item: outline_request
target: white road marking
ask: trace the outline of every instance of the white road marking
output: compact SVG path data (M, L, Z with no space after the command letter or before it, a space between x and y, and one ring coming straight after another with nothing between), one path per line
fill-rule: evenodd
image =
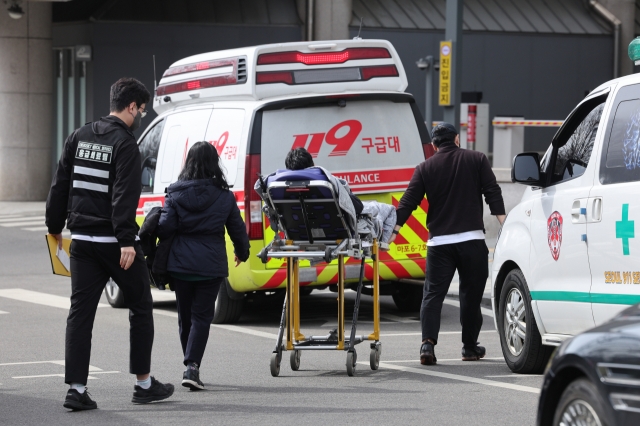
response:
M40 375L22 376L17 376L11 377L14 379L26 379L35 378L56 377L60 377L64 378L66 374L48 374L44 375ZM90 375L86 378L91 380L95 380L99 378L97 378ZM116 373L118 372L113 372Z
M42 220L39 220L35 221L22 222L8 223L0 223L0 226L5 227L20 227L29 226L42 225Z
M460 304L458 300L454 300L445 298L443 302L445 304L457 307L459 308ZM481 311L483 315L489 316L493 318L495 316L494 315L492 310L487 308L481 307Z
M231 325L221 324L211 324L211 327L218 328L250 335L272 339L277 339L277 334L270 333L254 330L249 328ZM178 314L175 312L166 311L162 310L154 309L154 314L158 314L175 318L178 318Z
M483 361L464 361L463 362L461 358L457 358L453 359L437 359L437 363L444 362L461 362L474 363L474 364L479 362L481 363ZM386 363L407 363L411 362L414 363L419 362L419 359L414 359L412 360L403 360L383 361ZM504 360L504 358L502 357L486 357L481 360Z
M65 360L51 360L47 361L38 361L22 362L6 363L0 364L0 366L10 366L23 365L44 364L48 364L48 363L62 366L65 367ZM102 369L91 365L89 365L89 372L102 372Z
M22 230L31 231L48 231L48 227L46 226L41 226L39 227L21 228Z
M423 334L419 332L414 332L412 333L400 333L384 334L380 334L380 337L385 337L406 336L420 336ZM463 332L459 331L450 331L448 332L439 332L439 335L449 335L460 334ZM480 333L494 333L497 331L495 330L482 330L484 331L480 331Z
M11 214L7 214L9 215L0 215L0 220L11 218L15 218L24 217L23 215Z
M401 317L389 314L381 314L380 317L389 320L396 322L405 323L416 323L421 321L419 320L413 319L411 318ZM364 321L358 321L359 323Z
M22 289L2 289L0 292L0 297L3 297L20 301L38 304L53 307L60 308L68 310L70 307L70 298L38 292ZM99 303L98 308L108 307L111 305Z
M4 311L0 311L0 314L8 314L9 312Z
M7 223L25 221L39 221L41 222L45 220L45 216L11 216L11 218L7 218L7 217L0 218L0 223Z
M435 371L426 369L394 365L384 362L380 362L380 367L388 369L429 376L478 384L508 389L537 394L540 394L540 389L532 387L513 384L473 377Z
M544 377L544 375L542 374L508 374L504 375L491 375L485 376L483 377L492 378L505 378L512 377L517 378L538 377Z

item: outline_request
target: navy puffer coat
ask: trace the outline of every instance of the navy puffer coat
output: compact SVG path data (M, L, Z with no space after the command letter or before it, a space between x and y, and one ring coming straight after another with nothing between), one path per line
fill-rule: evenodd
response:
M233 243L236 256L244 262L249 258L249 242L245 226L236 203L235 197L231 191L222 189L215 185L212 179L179 181L168 187L165 205L162 211L158 227L158 236L162 240L175 235L168 258L167 271L211 277L228 277L228 261L226 252L225 233L226 229Z

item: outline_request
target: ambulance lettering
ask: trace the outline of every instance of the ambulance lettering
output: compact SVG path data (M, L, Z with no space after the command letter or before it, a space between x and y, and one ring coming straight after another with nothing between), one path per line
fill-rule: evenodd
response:
M323 143L335 146L328 156L346 156L349 151L354 144L363 129L362 123L357 120L346 120L335 125L326 133L320 133L302 134L294 135L294 141L291 149L295 149L300 147L306 148L313 158L317 158ZM374 153L381 154L385 154L388 152L400 152L400 140L398 136L374 136L372 137L364 137L360 139L364 144L360 146L368 154Z
M345 175L336 174L336 176L347 181L347 183L351 184L370 183L377 183L381 182L380 175L379 173L350 173Z

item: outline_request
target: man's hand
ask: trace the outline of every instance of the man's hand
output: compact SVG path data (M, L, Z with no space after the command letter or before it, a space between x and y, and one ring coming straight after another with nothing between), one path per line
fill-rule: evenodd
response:
M51 235L56 239L59 250L63 248L63 241L62 234L48 234Z
M397 236L398 235L394 232L391 236L388 242L387 242L389 245L394 242ZM394 231L395 231L399 232L399 231L401 228L401 226L397 225L394 227Z
M135 260L136 252L134 246L128 247L121 247L121 256L120 265L124 270L128 270Z
M236 255L234 259L235 263L235 267L238 267L242 262Z
M499 221L500 225L503 225L506 219L506 215L496 215L497 220Z

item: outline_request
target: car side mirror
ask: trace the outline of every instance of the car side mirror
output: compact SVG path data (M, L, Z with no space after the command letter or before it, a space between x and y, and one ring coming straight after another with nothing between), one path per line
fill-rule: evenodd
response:
M153 179L157 162L156 158L149 157L144 160L142 167L141 184L145 187L153 187Z
M515 156L513 163L511 174L512 182L519 183L531 186L542 186L541 179L540 162L538 153L522 153Z

